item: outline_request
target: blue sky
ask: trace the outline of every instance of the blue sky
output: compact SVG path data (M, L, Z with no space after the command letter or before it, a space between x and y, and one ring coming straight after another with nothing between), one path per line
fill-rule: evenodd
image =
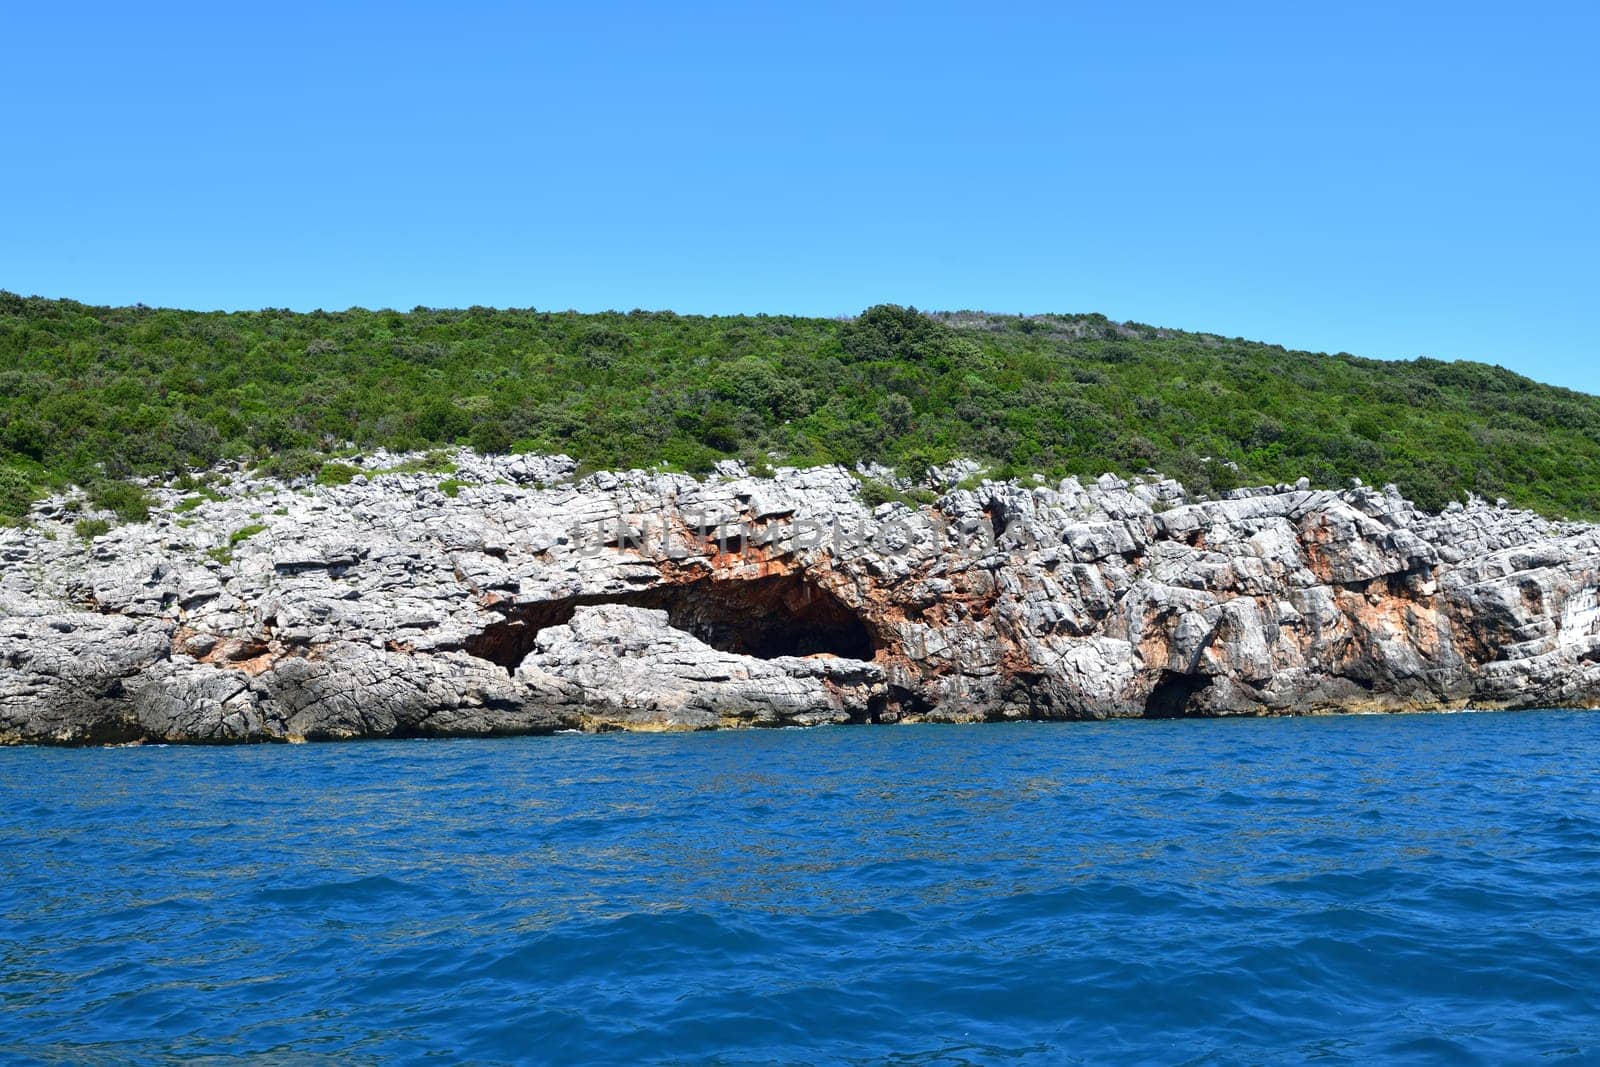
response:
M1080 311L1367 356L1477 358L1587 391L1600 391L1593 313L1599 288L1600 16L1592 5L1326 5L1326 14L1282 14L1289 5L1085 4L870 7L731 5L96 5L11 5L0 41L0 88L9 104L0 160L0 288L90 301L208 308L474 305L845 314L882 301L1013 312Z

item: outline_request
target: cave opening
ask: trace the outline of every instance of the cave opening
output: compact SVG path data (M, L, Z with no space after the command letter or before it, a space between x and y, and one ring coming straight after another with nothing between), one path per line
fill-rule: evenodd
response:
M761 658L822 654L871 661L879 646L862 618L828 590L798 574L744 580L703 579L620 594L591 594L516 605L505 609L505 617L464 641L462 650L513 671L534 648L538 631L569 621L579 606L611 604L666 610L669 624L722 651Z
M1150 718L1180 718L1189 712L1196 697L1211 685L1212 680L1208 675L1184 674L1164 669L1145 703L1144 716Z

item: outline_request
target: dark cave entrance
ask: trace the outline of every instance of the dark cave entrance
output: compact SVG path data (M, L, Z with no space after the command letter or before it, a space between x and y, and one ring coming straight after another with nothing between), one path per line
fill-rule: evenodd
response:
M1212 678L1204 675L1184 674L1164 669L1145 703L1144 716L1150 718L1169 718L1182 717L1188 713L1195 698L1211 685Z
M862 619L834 595L801 575L785 575L746 580L721 580L706 578L683 584L661 586L629 593L584 595L511 606L503 619L464 641L462 650L513 671L533 649L538 631L568 622L579 605L616 604L666 610L669 624L722 651L762 658L824 654L870 661L879 647Z

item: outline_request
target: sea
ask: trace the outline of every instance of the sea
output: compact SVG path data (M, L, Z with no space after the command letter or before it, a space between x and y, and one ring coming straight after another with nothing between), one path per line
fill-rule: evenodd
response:
M684 1064L1469 1063L1600 1061L1600 714L1548 712L824 729L255 746L0 750L0 1064L229 1064L680 1063Z

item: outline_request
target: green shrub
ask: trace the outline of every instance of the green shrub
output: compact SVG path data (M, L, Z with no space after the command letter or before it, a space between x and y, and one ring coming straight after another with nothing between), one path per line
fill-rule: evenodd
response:
M322 462L316 476L316 483L323 486L342 486L347 485L358 475L363 472L359 468L349 464L331 461Z
M870 460L910 472L952 456L970 456L1003 475L1184 472L1204 491L1308 477L1322 485L1396 482L1425 503L1439 505L1470 491L1559 515L1600 518L1600 398L1538 384L1498 367L1433 360L1382 362L1110 321L1101 315L926 314L885 304L848 321L788 317L426 309L299 314L278 310L224 313L101 307L0 293L0 519L17 520L50 487L171 474L229 459L256 459L264 473L288 479L317 478L349 448L434 452L399 465L398 471L452 476L449 450L466 438L482 451L565 451L589 469L658 465L704 473L718 458L769 457L786 466ZM119 500L118 515L141 516L136 487Z
M897 502L913 508L933 503L939 496L931 491L916 487L906 490L901 490L877 479L860 477L860 492L863 500L870 509L888 502Z
M82 540L87 542L105 534L113 528L109 520L94 518L79 519L74 525L74 532Z
M124 522L143 522L148 520L150 512L150 498L142 487L130 482L103 480L91 484L87 490L90 501L96 508L113 511Z
M447 450L435 450L422 456L411 458L377 472L383 474L416 473L451 474L456 472L457 466Z
M438 486L439 491L448 497L453 498L457 497L461 489L472 484L457 479L451 478L440 482Z
M0 466L0 524L13 523L20 520L28 514L37 494L34 484L21 470L6 466Z
M513 443L511 435L504 426L496 422L482 422L473 427L469 438L472 448L481 454L502 454L511 451Z
M300 478L317 476L324 465L322 457L315 452L305 448L290 448L280 452L271 452L262 457L258 465L262 473L283 481L290 481Z

